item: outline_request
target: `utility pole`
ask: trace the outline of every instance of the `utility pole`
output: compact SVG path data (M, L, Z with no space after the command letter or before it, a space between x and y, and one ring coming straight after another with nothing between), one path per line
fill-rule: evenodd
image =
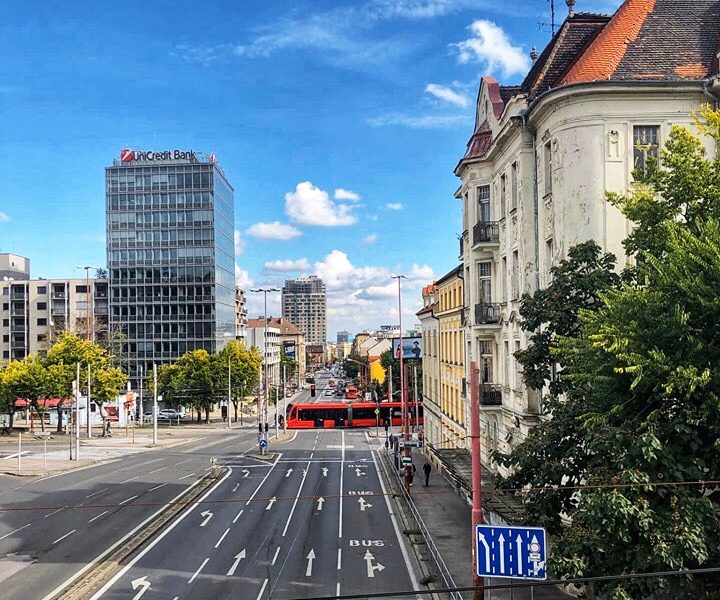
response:
M153 367L153 437L152 435L153 442L153 446L157 446L157 412L158 408L157 401L158 403L157 384L157 366L154 362Z
M144 373L143 364L139 365L140 377L139 391L140 399L139 397L140 403L140 410L138 411L139 415L140 423L142 426L143 410L144 410L143 405L143 383ZM137 406L136 409L137 411Z
M411 458L411 451L408 443L410 439L407 397L406 398L405 372L403 358L404 353L402 344L403 340L402 333L402 307L401 284L401 280L407 277L403 275L395 275L391 278L397 279L398 283L398 302L399 324L399 352L400 374L400 392L402 407L403 436L406 443L404 445L404 457Z
M227 407L227 418L228 428L230 428L231 415L230 411L231 407L231 358L228 354L228 384Z
M283 368L283 379L282 383L283 387L283 426L284 432L286 429L287 407L286 381L287 383L286 374L286 366L284 363Z
M477 550L476 533L476 527L483 523L482 494L480 438L480 406L482 399L482 386L479 382L479 371L477 363L473 361L470 365L470 427L472 470L472 501L471 524L471 547L473 551L473 556L471 562L471 567L473 575L473 586L477 588L485 584L482 578L476 575L476 555ZM473 596L473 600L484 600L484 589L476 589Z
M88 361L87 370L87 400L86 417L87 437L90 438L92 437L90 414L91 387L91 367Z
M417 369L417 365L415 364L413 365L414 377L414 396L415 410L414 429L417 429L419 425L418 415L419 391L418 386Z
M75 406L76 404L75 421L75 459L79 461L80 435L80 363L78 362L76 366L76 378L75 385L76 398Z

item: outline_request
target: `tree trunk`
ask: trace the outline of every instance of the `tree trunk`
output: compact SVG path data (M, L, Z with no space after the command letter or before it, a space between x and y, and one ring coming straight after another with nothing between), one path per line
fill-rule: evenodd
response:
M233 400L234 412L234 422L237 423L238 421L238 402L237 400Z
M197 417L196 422L199 424L201 421L202 413L200 408L197 408Z
M208 424L209 422L209 407L206 406L204 410L205 410L205 424Z
M63 406L63 402L61 399L58 403L57 408L57 419L58 417L57 430L56 428L57 433L62 433L63 421L62 410Z
M41 423L41 431L44 432L45 432L44 420L44 411L38 411Z

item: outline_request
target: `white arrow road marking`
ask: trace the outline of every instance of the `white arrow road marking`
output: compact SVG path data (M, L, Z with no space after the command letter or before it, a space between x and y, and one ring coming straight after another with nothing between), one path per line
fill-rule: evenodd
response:
M355 470L356 472L356 476L359 477L363 475L366 475L366 473L362 471L361 470L360 468L356 468Z
M505 571L505 558L504 553L505 543L505 539L502 533L498 536L499 548L500 546L499 555L499 573L504 575Z
M522 558L522 538L520 534L518 534L516 540L517 561L516 568L517 574L520 575L524 572L524 564Z
M322 469L322 473L324 477L327 477L328 472L328 468L327 467L323 467Z
M188 584L192 583L200 572L202 570L209 560L209 558L206 558L200 566L188 581Z
M269 501L269 502L265 510L270 510L277 499L274 495Z
M287 478L290 477L290 476L293 471L293 469L291 468L289 468L286 473L285 477Z
M244 549L234 557L235 560L225 576L233 576L239 564L242 559L246 558L246 550Z
M321 497L317 499L317 509L318 511L322 510L323 504L325 501L323 497Z
M133 591L138 589L139 587L143 588L133 597L133 600L139 600L144 594L151 586L151 583L147 579L147 575L142 577L134 580L131 583Z
M310 577L312 575L313 561L315 558L315 554L313 549L311 549L309 553L306 558L307 558L308 562L305 575L306 577Z
M360 505L360 510L364 512L366 508L372 507L372 504L369 503L365 501L364 497L361 496L358 500L358 502Z
M200 526L202 527L206 526L213 516L213 513L210 511L204 511L200 513L200 516L206 517L203 521Z
M385 568L382 564L378 563L373 565L374 556L367 550L364 556L366 563L367 571L367 575L370 579L375 577L375 571L381 572Z
M478 539L485 549L485 573L490 573L490 549L485 537L482 533L478 533Z
M243 472L243 478L248 478L250 474L250 471L247 469L245 469L241 472Z

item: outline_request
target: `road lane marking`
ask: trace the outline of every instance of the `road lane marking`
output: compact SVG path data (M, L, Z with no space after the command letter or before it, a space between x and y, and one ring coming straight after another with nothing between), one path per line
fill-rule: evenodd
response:
M120 484L124 484L135 480L139 479L139 476L134 476L124 481L120 482Z
M258 595L256 600L260 600L261 599L267 585L268 581L268 579L265 579Z
M342 548L340 547L338 548L337 565L337 570L341 570L342 567L341 566L342 558L341 560L342 554Z
M233 524L236 523L236 522L243 513L244 511L244 509L241 509L233 520L232 522Z
M151 492L161 488L167 485L167 483L163 483L163 484L158 485L148 490L148 492Z
M188 584L190 584L194 581L197 576L207 563L209 560L209 558L206 558L200 566L188 581Z
M276 550L273 558L271 564L273 566L275 565L281 548L278 546Z
M153 474L157 472L161 471L167 468L166 465L165 467L161 467L157 469L151 471L147 474Z
M218 541L215 545L215 546L213 547L218 548L230 530L230 528L227 528Z
M305 576L308 577L312 576L313 562L316 557L314 551L314 549L311 549L306 558L308 562L307 561L307 566Z
M132 580L131 584L133 591L137 590L138 588L142 588L131 600L138 600L149 590L151 586L151 582L147 581L147 575L142 577L134 580Z
M30 523L29 523L25 525L24 526L14 530L0 537L0 541L30 526L32 524Z
M404 560L412 583L413 589L419 589L419 584L411 562L410 561L407 550L403 541L395 515L392 509L386 487L382 476L380 473L376 457L375 452L371 451L372 458L375 469L387 507L388 511L401 551Z
M213 515L212 511L207 510L200 513L200 516L204 517L204 519L200 525L200 527L205 527L210 520L212 519Z
M16 453L3 457L4 460L10 460L10 459L18 457L18 455L23 456L27 455L31 453L30 451L21 451L20 454Z
M119 503L118 506L121 506L137 498L138 496L139 495L135 495Z
M65 507L62 507L45 515L44 518L47 518L63 510L64 510Z
M192 458L187 458L189 459L186 459L177 463L175 463L175 467L176 466L183 464L192 460Z
M336 587L336 596L340 596L340 582L337 582Z
M227 577L234 575L235 572L241 560L246 557L246 549L244 549L234 557L236 559L226 574Z
M193 473L186 475L182 477L178 478L178 481L180 481L182 480L196 475L197 474L193 472Z
M267 506L265 510L268 511L272 508L274 504L277 500L276 496L273 496L269 501Z
M88 495L83 498L87 499L90 498L103 492L108 490L110 488L103 488L103 489Z
M52 545L56 544L74 533L78 530L74 529L69 532L61 537L52 542Z
M95 517L89 520L88 523L91 523L98 519L109 512L108 510L104 511Z
M341 432L341 448L340 481L339 504L339 520L338 537L343 538L343 530L342 526L343 520L343 489L344 473L345 451L345 433L343 429Z
M279 453L278 457L273 464L266 475L257 487L256 489L246 503L246 506L249 505L269 476L277 464L279 459L281 455Z
M99 590L94 594L90 600L97 600L101 597L140 560L193 511L231 475L232 470L228 469L227 473L214 485L208 490L179 517L166 528L151 542L117 573ZM188 490L184 490L163 507L144 521L124 537L68 580L42 599L43 600L51 600L69 584L81 576L99 560L103 558L152 520L170 505L177 501ZM199 484L199 480L191 486L191 488Z
M294 501L289 515L287 520L281 537L285 537L289 527L292 518L297 504L309 470L310 463L308 463L307 467L304 471L299 488Z
M239 483L239 482L235 484L232 490L233 493L237 490L240 484Z

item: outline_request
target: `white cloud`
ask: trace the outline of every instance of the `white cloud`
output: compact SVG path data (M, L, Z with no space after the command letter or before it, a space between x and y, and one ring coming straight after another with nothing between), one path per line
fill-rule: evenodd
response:
M371 117L366 120L369 125L373 127L399 126L408 127L414 129L441 129L462 126L464 127L471 122L471 117L467 115L408 115L400 113L392 113L375 117Z
M312 268L309 262L305 257L300 259L294 260L289 259L269 261L265 263L264 268L266 271L277 272L285 272L308 271Z
M249 274L246 270L240 268L236 262L235 267L235 281L236 285L242 288L247 292L249 288L253 286L253 281Z
M235 256L237 257L241 256L244 252L246 247L246 243L242 236L240 231L236 229L234 232L234 248Z
M0 222L9 222L10 220L10 216L6 213L2 211L0 211Z
M431 83L425 87L425 92L439 99L463 108L468 106L468 102L467 97L447 87Z
M403 204L398 202L399 203L387 203L386 206L387 209L395 211L399 211L403 209Z
M421 266L417 264L413 264L411 270L408 274L408 279L417 281L418 280L423 281L427 283L431 283L435 278L434 270L430 266L426 264Z
M298 184L295 191L286 193L285 198L285 211L292 221L301 224L331 227L352 225L357 222L357 218L351 213L353 206L346 204L337 204L330 199L327 192L306 181Z
M360 199L360 195L354 192L340 188L336 188L334 192L334 198L337 200L342 200L357 201Z
M253 225L247 230L247 234L253 237L264 239L280 240L287 241L298 237L302 235L301 231L291 225L280 223L278 220L271 223L260 222Z
M370 245L376 242L378 238L377 234L370 234L361 239L361 244L366 245Z
M491 73L499 71L506 76L517 74L524 74L530 69L530 59L521 47L513 46L504 30L493 22L488 20L476 20L468 27L474 36L453 45L457 48L459 63L479 62L485 65L486 69Z

